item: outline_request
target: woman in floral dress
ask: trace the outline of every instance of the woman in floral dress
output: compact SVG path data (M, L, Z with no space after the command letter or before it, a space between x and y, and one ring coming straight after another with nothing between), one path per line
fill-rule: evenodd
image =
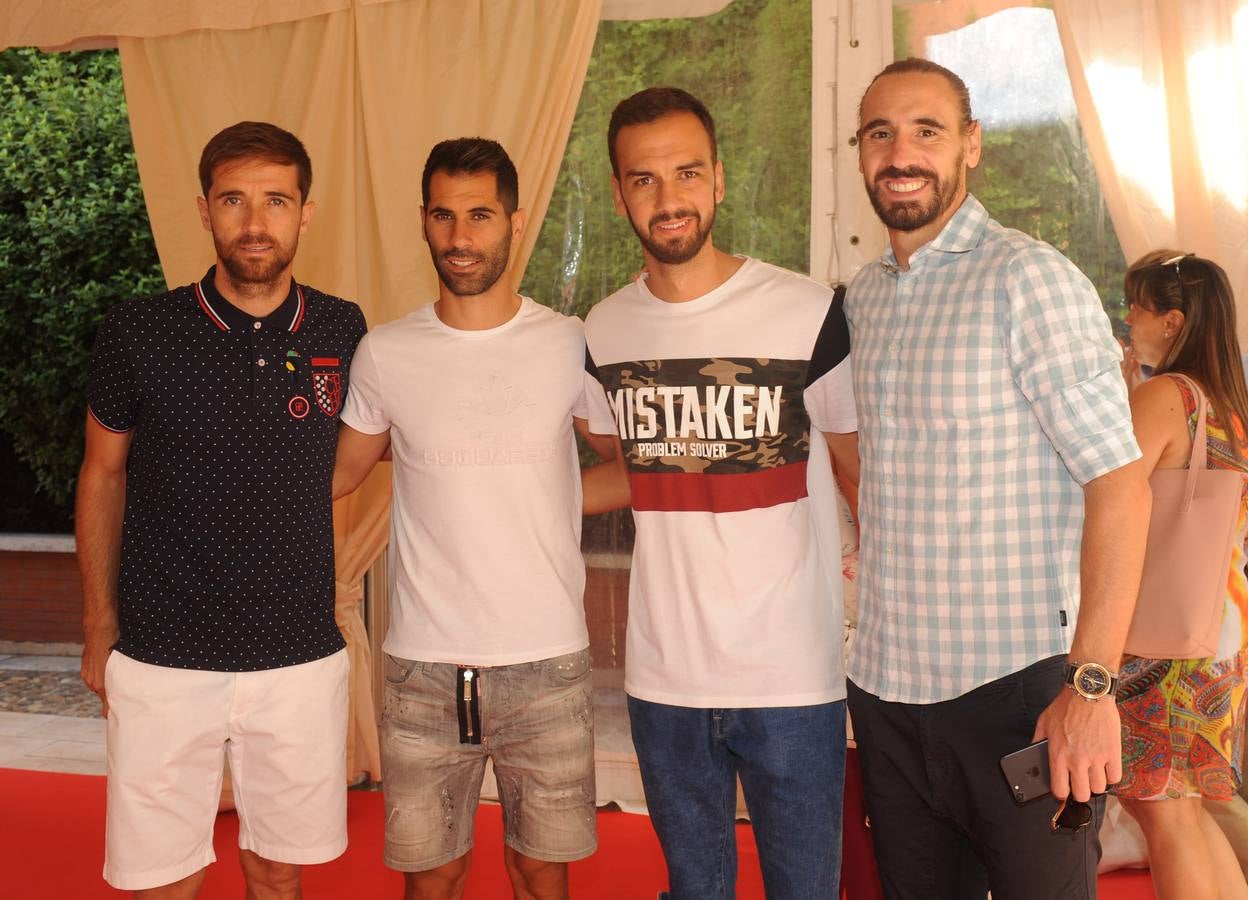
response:
M1118 697L1122 725L1124 775L1114 792L1141 826L1147 841L1154 885L1159 900L1246 900L1248 887L1227 839L1202 806L1202 799L1229 801L1240 787L1244 746L1245 677L1248 672L1248 581L1245 577L1245 534L1248 530L1248 482L1247 478L1229 570L1220 644L1213 658L1186 660L1124 658ZM1122 366L1130 388L1134 426L1148 470L1186 468L1195 435L1198 399L1186 382L1166 375L1180 372L1195 381L1207 396L1208 467L1248 471L1248 396L1236 333L1234 304L1226 274L1214 262L1164 249L1148 254L1131 266L1124 281L1132 338ZM1143 382L1139 365L1153 366L1154 377Z

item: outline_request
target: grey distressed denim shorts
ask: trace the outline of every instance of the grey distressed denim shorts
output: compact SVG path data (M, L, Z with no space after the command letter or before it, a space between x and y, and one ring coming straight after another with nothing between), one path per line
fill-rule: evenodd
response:
M540 661L476 669L480 719L480 744L461 743L457 665L416 661L387 656L384 710L381 725L381 751L386 814L385 865L401 871L427 871L456 859L471 850L475 815L487 757L492 760L503 812L505 843L521 855L544 861L565 862L590 856L596 848L592 683L588 649Z

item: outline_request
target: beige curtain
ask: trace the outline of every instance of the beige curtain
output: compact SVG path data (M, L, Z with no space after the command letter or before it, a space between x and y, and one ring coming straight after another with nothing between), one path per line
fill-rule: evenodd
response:
M200 29L245 30L393 0L216 0L210 3L199 0L133 0L105 3L94 0L3 0L4 17L0 18L0 49L12 46L36 46L46 50L61 50L116 47L118 37L160 37ZM722 10L731 0L602 0L601 19L633 20L706 16Z
M360 303L371 326L399 317L435 297L436 279L420 230L420 172L429 149L440 139L477 134L499 139L516 162L530 225L515 250L513 280L517 283L536 238L554 183L588 63L598 19L598 3L581 0L393 0L387 3L359 3L330 13L238 31L199 30L162 37L118 39L141 178L162 267L171 286L199 278L213 260L212 244L198 222L196 166L203 145L218 129L243 119L269 120L301 136L313 158L315 215L296 258L297 278ZM363 574L385 545L388 531L389 466L382 466L358 493L336 507L337 614L352 660L352 725L348 777L380 776L374 709L369 686L370 659L360 608Z
M199 0L133 0L103 3L98 0L3 0L4 16L0 18L0 47L19 46L36 46L46 50L64 50L91 47L116 46L117 37L161 37L199 29L242 30L291 21L390 0L214 0L210 3Z
M1248 0L1057 0L1053 3L1080 118L1118 238L1129 262L1155 247L1173 247L1211 257L1228 271L1240 306L1240 341L1248 335Z
M347 643L351 662L349 688L350 703L347 738L347 776L350 783L366 772L374 781L381 777L377 720L372 683L371 645L362 614L364 574L387 544L388 538L391 485L391 465L383 462L360 489L337 503L334 516L336 579L335 619Z

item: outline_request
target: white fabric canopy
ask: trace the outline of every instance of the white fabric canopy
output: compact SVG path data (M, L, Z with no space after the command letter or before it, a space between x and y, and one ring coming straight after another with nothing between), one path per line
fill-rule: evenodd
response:
M386 3L392 0L172 0L153 2L119 2L101 3L94 0L4 0L5 14L0 20L0 49L16 46L36 46L48 51L117 47L117 37L146 38L166 36L196 30L242 30L304 19L353 8ZM606 0L601 5L602 20L636 20L698 17L715 14L732 0Z
M1055 0L1054 7L1080 118L1118 238L1129 263L1153 248L1169 247L1210 257L1228 271L1241 312L1248 303L1248 0ZM1248 339L1248 316L1241 314L1238 328L1241 345Z

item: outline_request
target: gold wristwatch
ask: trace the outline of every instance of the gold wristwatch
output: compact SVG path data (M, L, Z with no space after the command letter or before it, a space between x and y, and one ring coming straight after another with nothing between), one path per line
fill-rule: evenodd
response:
M1104 666L1095 662L1080 663L1068 662L1063 669L1063 682L1087 701L1095 701L1108 697L1112 698L1116 693L1119 678L1116 673L1111 672Z

